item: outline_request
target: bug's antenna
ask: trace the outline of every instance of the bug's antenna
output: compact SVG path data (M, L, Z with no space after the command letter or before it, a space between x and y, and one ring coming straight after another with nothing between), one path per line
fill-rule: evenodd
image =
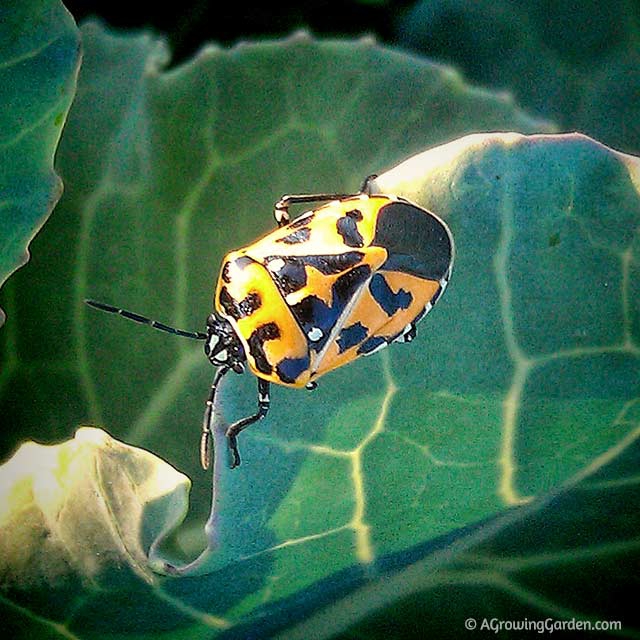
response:
M185 331L172 327L125 309L119 308L103 303L92 300L86 299L85 303L90 306L99 310L116 314L139 323L148 325L159 330L176 335L192 339L201 340L206 340L208 337L206 333L198 332L191 332Z

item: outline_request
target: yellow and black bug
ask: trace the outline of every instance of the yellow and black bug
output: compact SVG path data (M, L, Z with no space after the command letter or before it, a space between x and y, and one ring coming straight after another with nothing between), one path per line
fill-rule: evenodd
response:
M431 310L446 288L452 269L454 253L453 238L446 224L436 215L400 197L370 193L374 176L368 177L358 194L323 194L285 195L275 204L274 213L279 228L246 247L230 253L223 260L214 299L214 310L207 318L205 332L185 332L123 309L87 299L89 305L176 335L204 341L205 355L217 369L206 402L200 450L202 466L206 469L211 464L213 404L218 383L228 372L242 373L247 365L258 380L257 412L231 424L226 432L234 468L240 464L236 437L245 428L266 416L270 403L270 383L313 389L321 376L364 355L369 355L393 342L410 342L416 335L416 323ZM288 209L291 204L328 202L290 222Z

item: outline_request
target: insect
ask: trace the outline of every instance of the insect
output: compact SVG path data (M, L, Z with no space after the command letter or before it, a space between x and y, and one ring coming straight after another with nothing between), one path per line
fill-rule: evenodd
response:
M88 305L173 334L203 341L205 354L216 370L205 405L200 450L201 465L207 470L212 460L213 403L220 380L229 372L243 373L246 367L257 377L257 412L230 424L226 433L233 468L241 464L236 437L248 426L264 418L270 407L270 383L313 390L319 377L364 355L369 355L394 342L409 342L416 336L416 323L433 308L447 286L453 266L454 244L449 228L438 216L400 197L370 193L374 176L368 177L357 194L320 194L284 195L273 207L278 228L254 243L225 255L217 284L213 311L207 318L205 332L183 331L121 308L90 300ZM288 210L292 204L325 203L291 221Z

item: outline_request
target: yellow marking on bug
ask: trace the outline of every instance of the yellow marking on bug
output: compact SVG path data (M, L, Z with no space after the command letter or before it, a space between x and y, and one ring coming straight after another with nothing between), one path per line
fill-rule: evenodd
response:
M328 276L324 274L311 265L307 265L305 269L307 281L305 286L287 295L286 300L287 305L292 306L299 303L308 296L312 294L319 298L330 308L333 304L333 296L332 289L339 274L332 276Z
M215 297L215 306L218 313L228 318L243 344L246 352L249 365L255 374L273 382L289 386L302 387L309 381L309 370L303 371L294 382L284 383L274 370L270 373L259 372L248 341L255 330L264 325L272 324L274 318L277 322L277 338L264 340L263 349L268 363L274 367L285 358L308 358L308 348L307 339L278 290L276 285L263 264L253 261L240 268L237 261L243 258L242 252L228 253L223 262L228 268L230 283L225 283L221 275L218 280ZM223 289L238 304L248 296L257 296L262 303L252 312L237 319L228 314L219 300Z

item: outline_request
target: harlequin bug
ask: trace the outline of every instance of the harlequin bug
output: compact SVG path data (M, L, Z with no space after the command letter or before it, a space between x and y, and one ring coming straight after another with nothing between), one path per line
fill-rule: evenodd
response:
M274 215L279 228L246 247L230 253L224 258L216 288L213 311L207 318L205 332L182 331L126 310L87 299L88 305L176 335L204 341L204 352L216 370L205 405L200 452L202 466L208 469L212 456L213 403L219 382L230 370L241 374L247 365L258 381L257 412L231 424L225 432L235 468L240 462L236 436L247 427L265 417L270 406L270 383L313 389L320 376L361 356L374 353L392 342L409 342L416 336L416 323L431 310L444 291L451 275L454 253L453 239L447 225L436 215L400 197L370 193L374 176L369 176L358 194L312 194L283 196L274 206ZM288 210L291 204L327 202L290 222Z

